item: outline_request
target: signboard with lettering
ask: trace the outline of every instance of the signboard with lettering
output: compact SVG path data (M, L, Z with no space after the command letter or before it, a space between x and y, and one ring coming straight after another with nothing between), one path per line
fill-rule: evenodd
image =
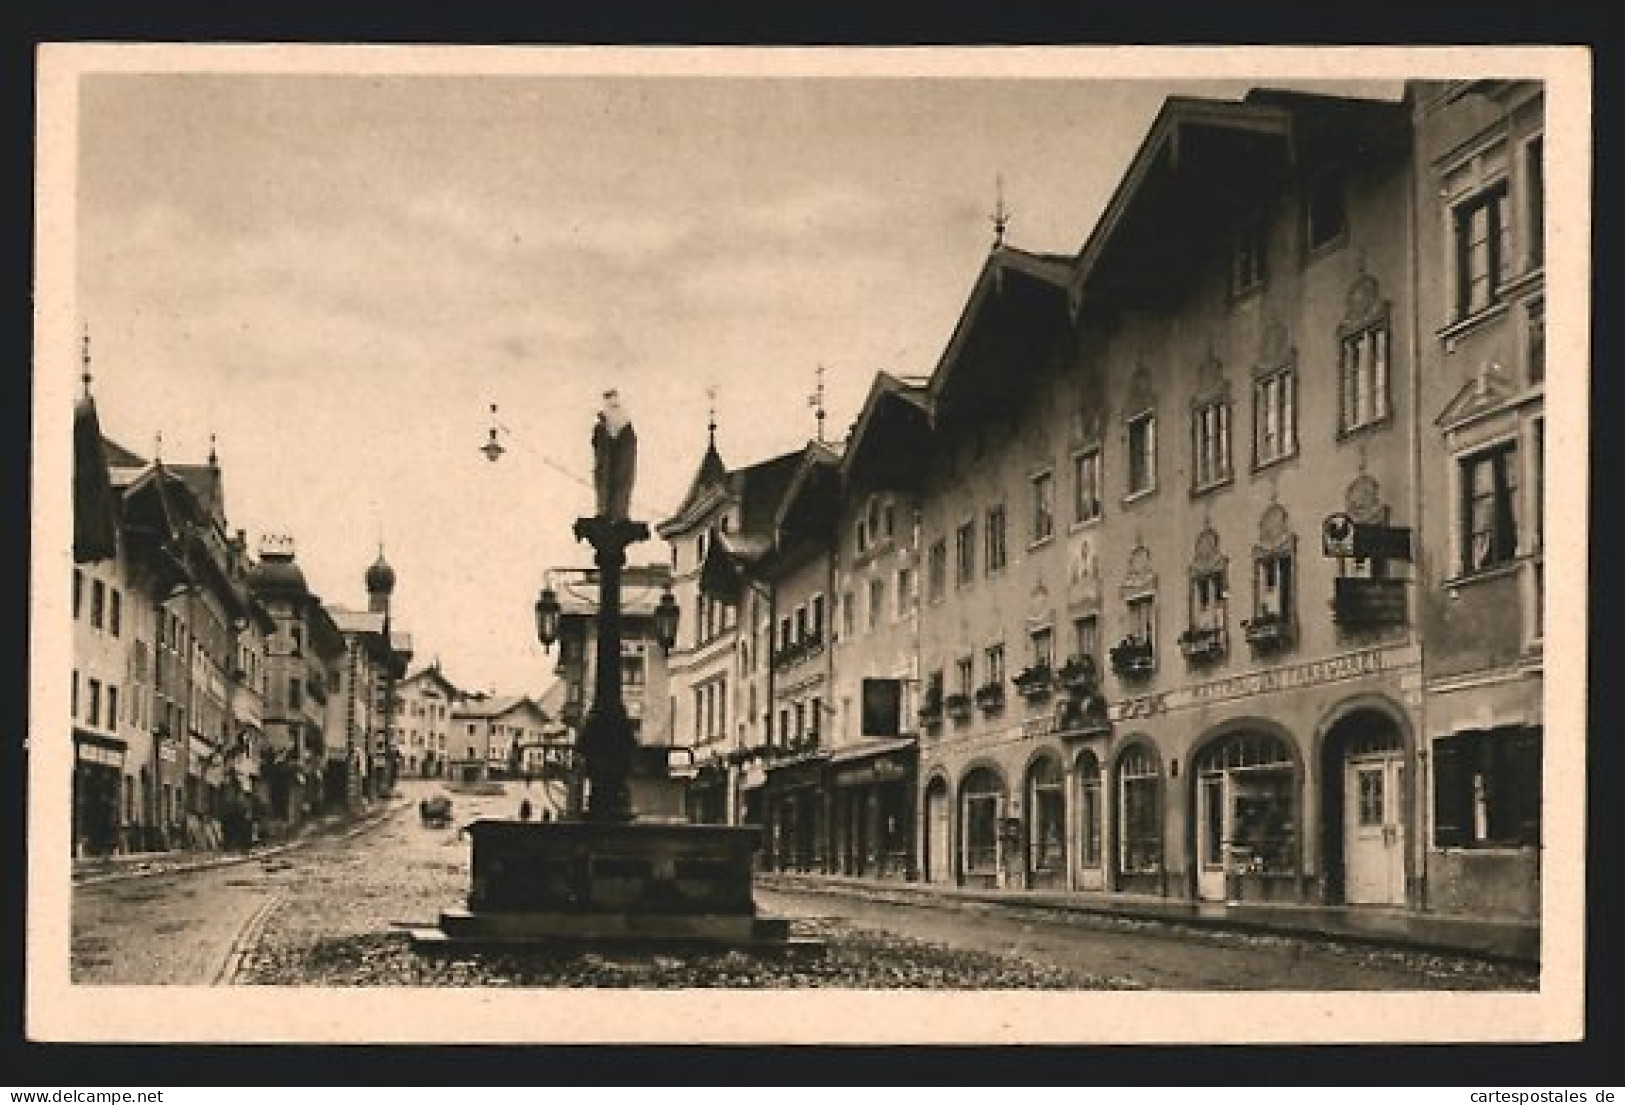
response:
M1401 579L1353 577L1340 577L1334 580L1334 619L1338 624L1358 627L1404 625L1406 620L1406 583Z
M1353 554L1356 558L1380 560L1389 559L1410 561L1412 556L1412 530L1408 527L1394 527L1382 525L1363 525L1356 525L1353 540Z
M1347 653L1323 659L1224 678L1164 692L1122 700L1109 706L1109 716L1115 722L1143 719L1170 711L1264 694L1295 690L1392 671L1417 664L1420 656L1414 645L1394 648L1375 648Z

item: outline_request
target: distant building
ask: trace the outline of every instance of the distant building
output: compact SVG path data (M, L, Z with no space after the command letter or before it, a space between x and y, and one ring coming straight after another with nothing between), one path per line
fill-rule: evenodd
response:
M800 450L731 471L726 468L716 448L713 425L706 451L681 505L655 529L671 546L671 587L680 611L678 639L667 659L670 669L670 709L675 742L693 748L695 774L688 787L688 817L696 822L721 824L762 823L768 744L774 729L772 656L776 620L771 589L756 571L774 545L774 521L782 496L802 457Z
M340 691L347 643L318 595L310 591L296 559L293 538L271 534L261 540L258 563L247 576L252 593L269 614L274 627L266 640L263 716L266 735L271 818L285 825L294 825L329 805L344 804L343 773L329 770L330 757L345 755L344 731L331 721L330 696Z
M444 674L437 660L405 678L397 686L400 707L395 725L396 745L404 757L403 770L406 776L426 777L444 777L452 728L451 714L462 693Z
M453 749L447 762L448 776L461 782L470 783L523 777L527 766L540 769L543 743L553 737L553 727L540 706L529 696L480 695L466 697L451 709L449 741Z
M381 551L365 575L370 607L364 612L331 605L327 609L345 641L346 653L336 697L330 705L329 716L334 728L346 735L343 747L330 749L329 763L335 789L340 778L338 765L343 764L344 800L351 804L377 799L388 793L398 775L400 754L395 733L399 707L396 685L406 674L412 654L411 637L393 626L389 604L396 578ZM330 802L339 796L330 789Z
M771 863L780 870L824 871L830 868L829 719L833 713L829 610L836 589L834 536L840 502L840 452L814 440L804 448L774 516L772 549L756 566L753 575L770 587L774 600L767 661L772 675L766 704L774 719L768 731L763 821Z
M925 567L919 532L919 499L930 454L930 411L924 381L904 380L882 373L875 378L842 457L838 514L833 531L836 587L830 601L833 726L826 788L833 813L830 870L846 875L903 878L916 877L914 848L918 779L918 746L922 717L941 707L941 687L924 684L920 671L920 597Z

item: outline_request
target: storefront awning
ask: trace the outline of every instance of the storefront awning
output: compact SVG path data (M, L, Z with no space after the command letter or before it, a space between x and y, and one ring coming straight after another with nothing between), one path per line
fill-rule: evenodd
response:
M915 767L916 738L909 737L872 740L837 750L831 755L834 784L840 787L872 785L904 781L913 778Z
M857 744L836 748L830 752L831 763L847 763L884 755L888 753L914 749L918 743L915 737L900 737L864 741Z

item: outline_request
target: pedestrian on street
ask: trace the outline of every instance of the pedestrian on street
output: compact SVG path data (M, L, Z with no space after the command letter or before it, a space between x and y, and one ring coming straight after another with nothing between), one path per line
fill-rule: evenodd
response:
M519 809L519 816L521 821L529 821L532 817L533 809L530 800L527 798L521 801Z

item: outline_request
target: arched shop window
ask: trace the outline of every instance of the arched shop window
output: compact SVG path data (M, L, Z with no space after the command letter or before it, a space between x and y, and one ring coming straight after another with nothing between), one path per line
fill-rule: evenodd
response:
M1101 864L1102 817L1100 764L1093 752L1084 751L1077 760L1077 773L1079 796L1079 862L1086 867L1097 867Z
M968 874L993 874L997 868L998 824L1004 802L1004 786L998 775L989 768L978 768L968 775L961 789L961 838L963 842L963 869Z
M1258 874L1287 874L1296 870L1297 840L1295 817L1296 765L1284 740L1270 734L1248 731L1229 736L1205 748L1195 761L1199 792L1199 812L1204 830L1200 835L1201 862L1212 869L1225 865L1224 847L1229 843L1232 866Z
M1149 749L1139 746L1125 753L1118 765L1119 805L1119 870L1125 874L1154 873L1160 870L1162 861L1161 818L1161 786L1158 765Z
M1032 872L1058 872L1065 869L1065 821L1064 778L1059 762L1053 757L1046 755L1033 764L1028 775L1027 799L1029 811L1029 867Z

